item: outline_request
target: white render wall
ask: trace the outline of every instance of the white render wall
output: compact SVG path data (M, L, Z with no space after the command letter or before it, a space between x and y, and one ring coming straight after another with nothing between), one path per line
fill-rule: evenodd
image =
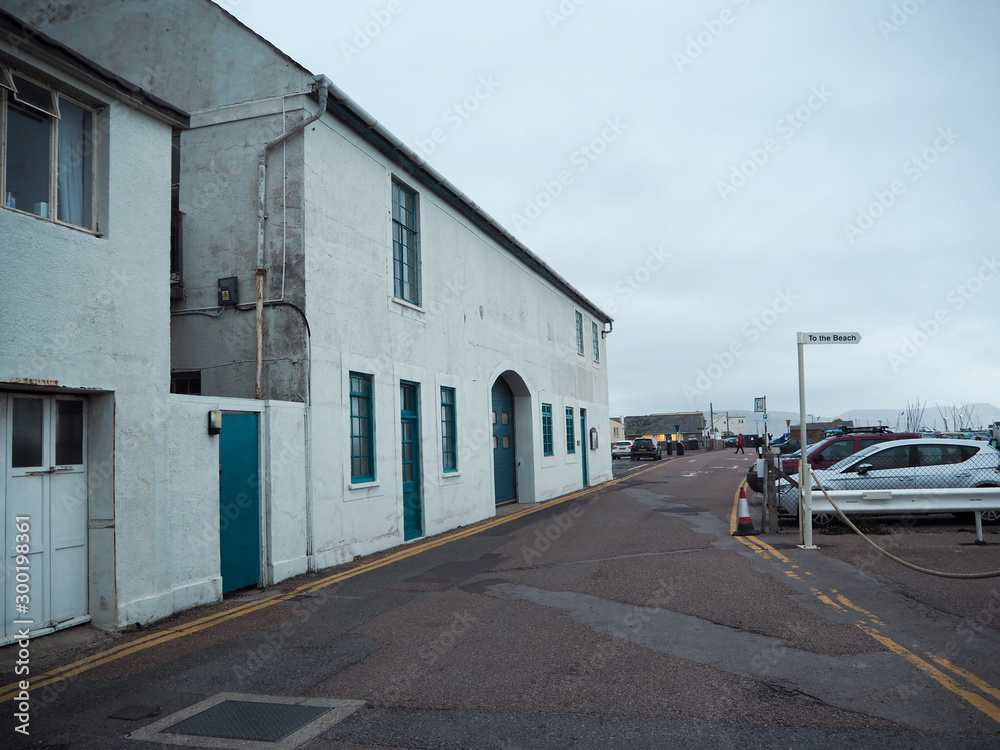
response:
M593 364L590 315L559 290L533 272L413 178L392 169L386 159L326 115L305 133L306 310L313 331L312 358L314 436L315 466L315 547L317 568L402 542L402 482L399 465L399 381L420 383L420 399L424 533L430 535L489 517L495 514L492 459L491 386L504 371L515 372L531 394L517 405L518 501L537 502L582 488L581 452L587 449L587 436L579 434L579 407L587 409L588 426L599 429L599 449L588 452L590 485L611 479L606 353L601 337L601 363ZM419 193L422 308L393 300L391 186L394 175ZM373 375L377 481L352 485L350 478L350 413L349 378L351 370ZM447 475L441 471L440 386L456 387L459 472ZM552 403L554 456L541 455L541 403ZM575 454L566 454L565 406L574 407L579 445ZM576 353L575 311L584 313L585 355Z
M109 105L96 119L97 145L95 159L103 237L0 208L0 256L4 270L4 294L0 296L0 329L5 337L0 352L0 388L41 387L51 391L90 395L89 470L93 487L89 506L90 608L94 624L111 628L122 624L117 605L156 585L158 545L166 526L154 493L156 456L154 439L144 426L163 406L169 386L169 290L164 280L169 274L171 127L75 81L66 85ZM56 86L63 76L39 63Z

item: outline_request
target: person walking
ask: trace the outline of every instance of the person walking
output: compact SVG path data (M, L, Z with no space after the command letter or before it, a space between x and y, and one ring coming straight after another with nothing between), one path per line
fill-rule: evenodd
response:
M744 453L745 456L744 443L744 439L742 434L739 434L737 441L737 446L735 454Z

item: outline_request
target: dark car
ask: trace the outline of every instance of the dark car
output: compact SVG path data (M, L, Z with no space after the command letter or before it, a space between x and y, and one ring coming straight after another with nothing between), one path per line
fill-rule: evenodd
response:
M638 438L633 441L631 448L631 460L634 461L647 457L654 460L660 460L662 455L662 449L657 440L653 438Z

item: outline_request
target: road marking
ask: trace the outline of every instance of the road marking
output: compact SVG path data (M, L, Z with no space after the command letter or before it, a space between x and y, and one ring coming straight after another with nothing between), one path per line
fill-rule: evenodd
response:
M523 510L490 519L479 524L424 543L412 545L384 557L299 586L290 590L273 594L263 598L197 619L185 624L144 636L43 673L31 681L29 692L78 676L87 671L130 655L227 622L305 594L311 593L362 574L409 558L422 553L526 516L614 486L641 473L655 469L662 465L655 463L651 465L600 485L583 489L574 493L533 505ZM0 704L9 701L20 691L18 683L12 683L0 688Z
M952 678L904 647L883 635L875 628L864 623L858 623L857 627L882 644L891 651L904 658L917 668L946 688L969 703L996 722L1000 723L1000 708L981 696L965 689Z
M852 610L864 616L868 620L855 623L858 628L891 651L907 660L915 667L995 721L1000 723L1000 706L996 705L983 696L966 689L952 677L911 651L881 633L875 626L885 626L884 622L876 615L850 601L846 596L835 590L827 594L814 587L810 587L810 591L820 601L840 611ZM794 572L799 566L770 545L759 538L742 536L736 538L753 551L766 557L774 557L789 567L783 571L791 579L803 581L805 576L816 578L810 571ZM1000 701L1000 691L981 678L941 657L926 653L929 658L982 692ZM731 531L735 531L737 522L739 491L744 481L737 489L731 517Z

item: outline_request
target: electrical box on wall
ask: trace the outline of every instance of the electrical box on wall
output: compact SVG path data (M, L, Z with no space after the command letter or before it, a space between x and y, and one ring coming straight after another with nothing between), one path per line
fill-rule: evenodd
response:
M218 304L220 307L227 306L234 306L238 304L238 280L236 276L221 278L218 281Z

